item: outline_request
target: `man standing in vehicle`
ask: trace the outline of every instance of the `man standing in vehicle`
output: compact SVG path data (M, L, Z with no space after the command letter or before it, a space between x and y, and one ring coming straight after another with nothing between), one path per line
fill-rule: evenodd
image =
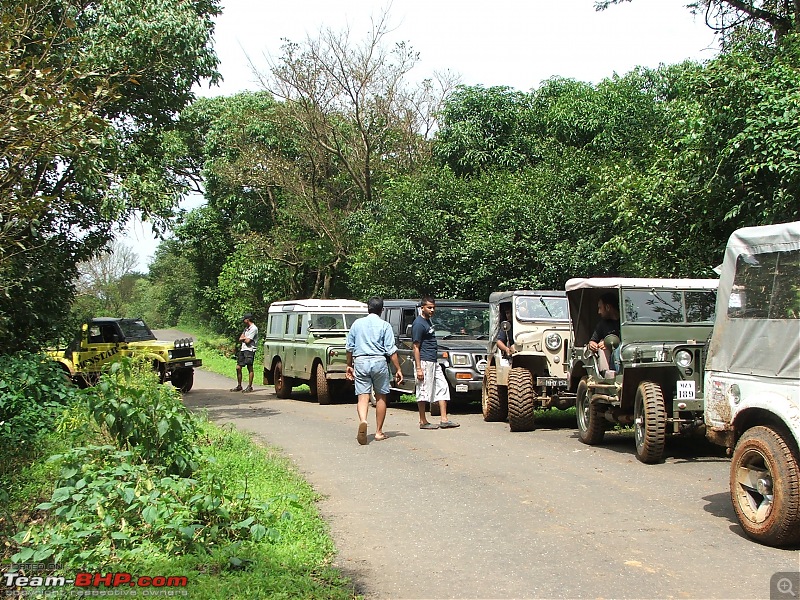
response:
M374 438L377 441L385 440L387 436L382 431L387 409L386 398L390 390L390 374L386 359L390 359L396 371L396 381L398 386L403 380L393 333L390 324L382 319L383 299L374 295L368 301L368 315L356 320L349 329L346 340L347 363L346 372L347 379L355 382L355 391L358 397L357 406L359 421L357 440L360 445L367 444L367 421L370 399L370 391L374 390L376 401L376 432Z
M447 418L447 403L450 399L449 387L444 373L437 363L438 348L435 332L431 319L435 311L435 299L431 296L424 296L421 300L421 315L416 317L412 325L412 337L414 361L416 369L416 393L419 412L419 429L455 428L460 425ZM441 420L438 426L427 421L426 412L426 403L431 403L439 401Z
M252 313L245 313L242 318L245 325L245 329L239 337L241 344L240 349L237 355L237 386L230 391L242 391L246 394L254 391L252 385L254 377L254 359L256 351L256 345L258 334L258 327L254 324ZM248 387L242 389L242 366L248 367L249 377Z

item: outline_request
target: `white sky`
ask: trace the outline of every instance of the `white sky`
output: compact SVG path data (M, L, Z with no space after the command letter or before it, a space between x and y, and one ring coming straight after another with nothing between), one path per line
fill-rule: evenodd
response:
M366 0L291 0L287 2L267 2L263 0L222 0L223 14L216 20L215 45L224 81L216 88L203 87L196 92L203 96L231 95L241 91L260 89L248 63L247 56L261 69L266 71L266 55L278 56L283 37L299 43L326 27L339 31L349 26L353 43L365 39L370 27L370 19L387 9L393 30L389 41L407 41L420 55L420 60L409 76L420 81L434 72L448 70L459 74L464 85L507 86L525 91L537 88L543 80L555 75L595 83L616 73L625 74L637 66L657 67L660 63L673 64L688 58L702 60L713 58L716 47L713 34L700 17L694 17L686 7L688 0L635 0L596 13L593 0L499 0L479 2L472 0L394 0L391 4ZM140 254L140 271L145 272L157 245L147 225L133 224L123 240ZM188 200L187 209L199 205L203 199Z

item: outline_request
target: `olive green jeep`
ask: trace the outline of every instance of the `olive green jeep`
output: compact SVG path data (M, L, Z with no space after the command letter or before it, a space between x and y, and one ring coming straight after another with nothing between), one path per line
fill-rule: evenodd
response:
M191 338L160 342L142 319L102 317L93 319L82 325L80 332L67 348L49 352L49 356L58 362L71 380L81 387L94 384L105 369L112 363L124 357L144 357L151 362L161 381L169 381L183 392L188 392L193 385L195 367L201 366L202 362L195 357L194 344Z
M703 373L709 339L713 328L718 280L702 279L583 278L566 281L572 331L570 387L576 394L576 409L580 442L591 445L601 444L606 430L615 424L633 425L636 458L644 463L656 463L663 459L666 437L674 434L703 433ZM592 351L589 344L598 320L598 301L612 295L618 303L620 318L619 336L609 335L604 338L606 350Z

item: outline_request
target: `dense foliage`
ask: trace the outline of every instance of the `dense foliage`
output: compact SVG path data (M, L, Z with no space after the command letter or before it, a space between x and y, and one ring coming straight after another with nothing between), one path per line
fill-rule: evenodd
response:
M216 77L217 60L212 48L213 16L218 12L217 0L31 0L23 3L1 0L0 11L0 216L0 353L39 347L63 322L74 291L78 263L91 258L109 241L118 225L138 210L163 228L182 194L192 185L192 174L174 153L169 139L176 126L175 115L192 100L191 87L204 79Z
M555 76L528 93L505 88L459 87L449 94L439 113L439 129L430 141L430 160L419 160L376 180L369 200L340 206L336 216L324 220L339 232L331 238L314 230L314 210L296 203L295 187L280 184L274 174L276 150L285 158L297 150L301 133L285 124L291 99L276 102L266 93L214 99L215 112L200 106L191 118L204 123L206 149L196 158L214 189L206 206L189 214L174 243L191 256L200 290L195 308L206 319L230 325L246 307L262 314L270 301L301 296L415 296L427 291L441 297L484 299L494 290L513 288L561 288L569 277L612 275L711 278L728 236L737 227L798 219L798 104L800 45L796 36L785 35L779 40L741 33L714 61L638 69L591 84ZM319 184L359 186L340 168L314 172ZM333 258L333 237L346 248L335 271L321 267ZM333 280L320 286L320 272ZM332 109L343 124L348 117Z

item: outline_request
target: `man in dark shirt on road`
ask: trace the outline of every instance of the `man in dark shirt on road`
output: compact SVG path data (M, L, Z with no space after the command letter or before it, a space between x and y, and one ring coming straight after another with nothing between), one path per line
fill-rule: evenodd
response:
M416 393L419 412L419 429L456 428L460 425L447 418L447 403L450 399L449 387L443 371L439 366L437 361L438 347L434 328L431 319L435 311L435 299L430 296L424 296L421 300L421 315L416 317L412 325L412 335L414 362L416 369ZM427 421L426 412L426 402L433 403L439 401L441 420L438 426Z

